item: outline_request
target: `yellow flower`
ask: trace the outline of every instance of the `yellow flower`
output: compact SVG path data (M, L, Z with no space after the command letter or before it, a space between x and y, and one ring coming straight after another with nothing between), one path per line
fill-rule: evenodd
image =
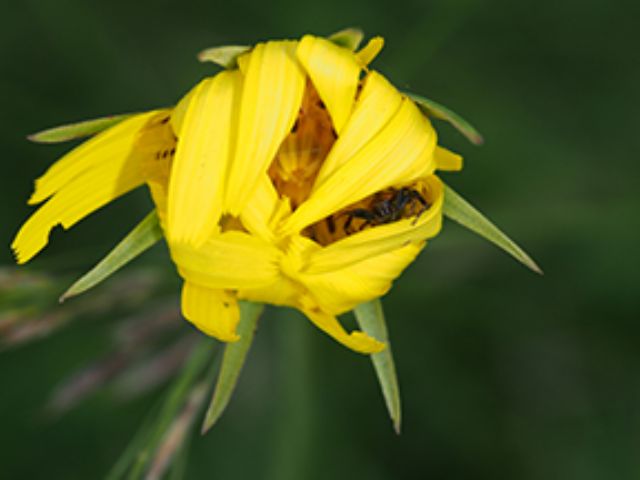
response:
M323 38L308 35L297 41L271 41L259 44L237 57L237 67L203 80L173 108L134 115L80 145L54 164L37 182L30 204L45 202L23 225L12 245L20 264L29 260L46 245L50 230L59 223L66 229L115 198L145 183L149 186L172 257L183 280L182 314L202 331L225 342L237 340L238 300L249 300L298 308L319 328L353 350L365 353L379 352L385 345L360 331L346 332L336 317L388 292L392 282L441 228L443 187L434 170L460 170L462 158L437 145L437 136L430 122L410 99L396 90L381 74L366 67L382 48L382 39L376 38L356 54Z

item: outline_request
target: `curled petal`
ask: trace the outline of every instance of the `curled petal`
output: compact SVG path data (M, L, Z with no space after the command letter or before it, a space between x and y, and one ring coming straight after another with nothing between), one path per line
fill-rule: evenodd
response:
M233 342L239 339L236 330L239 320L239 310L236 298L231 294L223 290L207 288L185 280L182 291L181 305L184 317L205 333L224 342Z
M351 310L360 304L379 297L387 293L393 281L415 258L424 246L424 242L416 242L355 262L346 263L344 267L331 270L322 270L315 273L301 272L300 279L323 310L339 314Z
M340 134L350 115L353 107L361 68L355 55L347 49L338 46L327 39L306 35L301 39L297 51L297 56L326 106L332 119L335 130Z
M380 352L385 348L385 344L369 336L361 331L357 331L347 332L334 315L329 314L317 308L302 308L302 310L312 323L340 343L353 350L360 353L368 354Z
M188 102L181 119L174 116L174 122L179 130L179 141L169 183L167 235L169 243L178 242L199 246L216 230L222 211L225 178L229 163L234 122L234 113L237 108L242 79L239 71L224 71L214 77L203 80L188 97Z
M368 258L398 249L410 242L421 242L437 235L441 228L444 197L442 183L434 174L414 184L431 206L417 218L413 217L363 230L348 236L320 249L310 252L304 271L311 274L317 274L342 269Z
M246 71L240 104L234 161L229 172L225 208L231 215L239 215L249 200L261 177L267 170L282 142L291 129L298 113L304 90L305 76L294 55L295 42L269 42L262 44L258 44L250 53L243 56Z
M282 234L292 234L313 223L336 212L340 209L347 206L389 186L408 184L433 172L435 165L433 159L433 152L436 142L436 135L428 119L423 116L411 101L404 99L398 111L379 133L364 147L339 168L314 190L308 200L295 211L282 228Z
M324 162L317 177L314 188L316 189L321 185L338 169L346 163L368 143L372 140L397 112L402 102L402 95L381 75L374 71L368 74L353 112L340 136L332 148Z
M258 288L275 283L278 278L278 265L281 255L280 251L273 245L254 236L240 231L229 231L210 238L205 244L198 248L193 248L187 245L179 244L173 245L171 249L172 258L177 265L181 275L185 279L210 288L226 289Z

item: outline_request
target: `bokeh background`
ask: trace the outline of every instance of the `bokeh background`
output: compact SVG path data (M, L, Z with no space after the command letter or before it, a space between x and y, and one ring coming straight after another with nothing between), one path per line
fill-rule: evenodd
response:
M0 354L0 478L101 478L109 469L168 386L161 378L144 388L144 375L123 380L100 369L127 374L132 357L138 362L153 354L133 342L123 348L111 331L126 318L169 316L172 334L191 327L175 319L178 283L160 244L103 286L60 307L55 300L71 281L93 264L150 209L144 191L131 194L84 221L70 232L54 231L52 244L28 267L15 271L8 244L31 209L25 205L34 179L69 146L29 145L24 135L49 126L110 113L138 111L171 104L214 67L197 63L194 55L204 47L313 33L326 34L351 25L386 37L386 47L374 64L399 86L442 102L470 119L486 137L486 145L474 148L447 124L437 124L443 144L465 155L465 170L445 179L526 248L545 270L543 277L532 274L495 248L450 222L384 299L403 397L403 435L394 435L369 360L337 345L302 319L272 309L263 320L234 398L223 419L208 435L191 439L184 478L324 479L329 478L403 479L640 479L639 188L640 173L638 123L640 72L637 2L565 0L555 2L374 0L299 2L289 0L89 2L78 0L4 2L0 35L2 172L0 176L0 302L17 302L33 322L11 330L16 311L0 311L4 349ZM114 348L127 351L121 363L104 366Z

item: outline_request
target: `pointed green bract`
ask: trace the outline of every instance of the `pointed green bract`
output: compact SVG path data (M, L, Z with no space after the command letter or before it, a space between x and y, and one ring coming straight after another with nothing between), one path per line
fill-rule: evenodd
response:
M435 118L449 122L455 128L471 142L476 145L480 145L484 143L483 137L471 124L455 112L444 106L434 101L419 95L410 93L405 94L418 105L424 113Z
M445 185L443 211L444 215L465 227L489 241L503 250L527 267L538 274L544 273L529 255L481 213L470 204L450 187Z
M224 46L209 48L202 51L198 54L198 60L201 62L212 62L226 69L233 69L237 67L237 58L242 54L250 50L251 46L243 46L232 45L228 46Z
M162 232L156 211L154 210L143 219L113 250L94 267L71 286L60 298L60 302L84 292L95 286L110 276L123 266L155 244L162 236Z
M98 133L111 127L132 116L134 114L121 114L103 117L51 128L26 136L31 141L37 143L59 143L92 135Z
M346 28L346 29L336 32L330 35L328 39L335 44L353 51L357 50L359 46L363 39L364 35L363 31L357 28Z
M401 406L399 386L392 352L388 337L388 331L386 325L382 304L379 298L370 302L364 303L358 306L353 310L358 324L363 331L369 335L385 343L386 347L383 351L371 355L372 362L383 394L386 406L392 421L396 433L400 434L401 420Z
M220 417L228 404L237 383L238 378L245 361L248 351L252 343L258 320L264 308L262 304L244 301L240 305L240 319L237 332L241 338L237 341L226 345L222 362L212 399L207 411L202 428L202 434L206 433L216 422Z

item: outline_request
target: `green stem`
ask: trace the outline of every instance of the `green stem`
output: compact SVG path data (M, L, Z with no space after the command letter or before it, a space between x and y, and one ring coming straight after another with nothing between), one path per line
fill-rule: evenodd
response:
M272 323L279 326L277 342L280 399L275 416L277 422L274 432L273 450L268 478L275 480L290 480L304 478L311 451L313 434L313 393L310 381L311 371L311 354L309 338L310 328L305 319L298 313L289 309L281 309L282 321Z

